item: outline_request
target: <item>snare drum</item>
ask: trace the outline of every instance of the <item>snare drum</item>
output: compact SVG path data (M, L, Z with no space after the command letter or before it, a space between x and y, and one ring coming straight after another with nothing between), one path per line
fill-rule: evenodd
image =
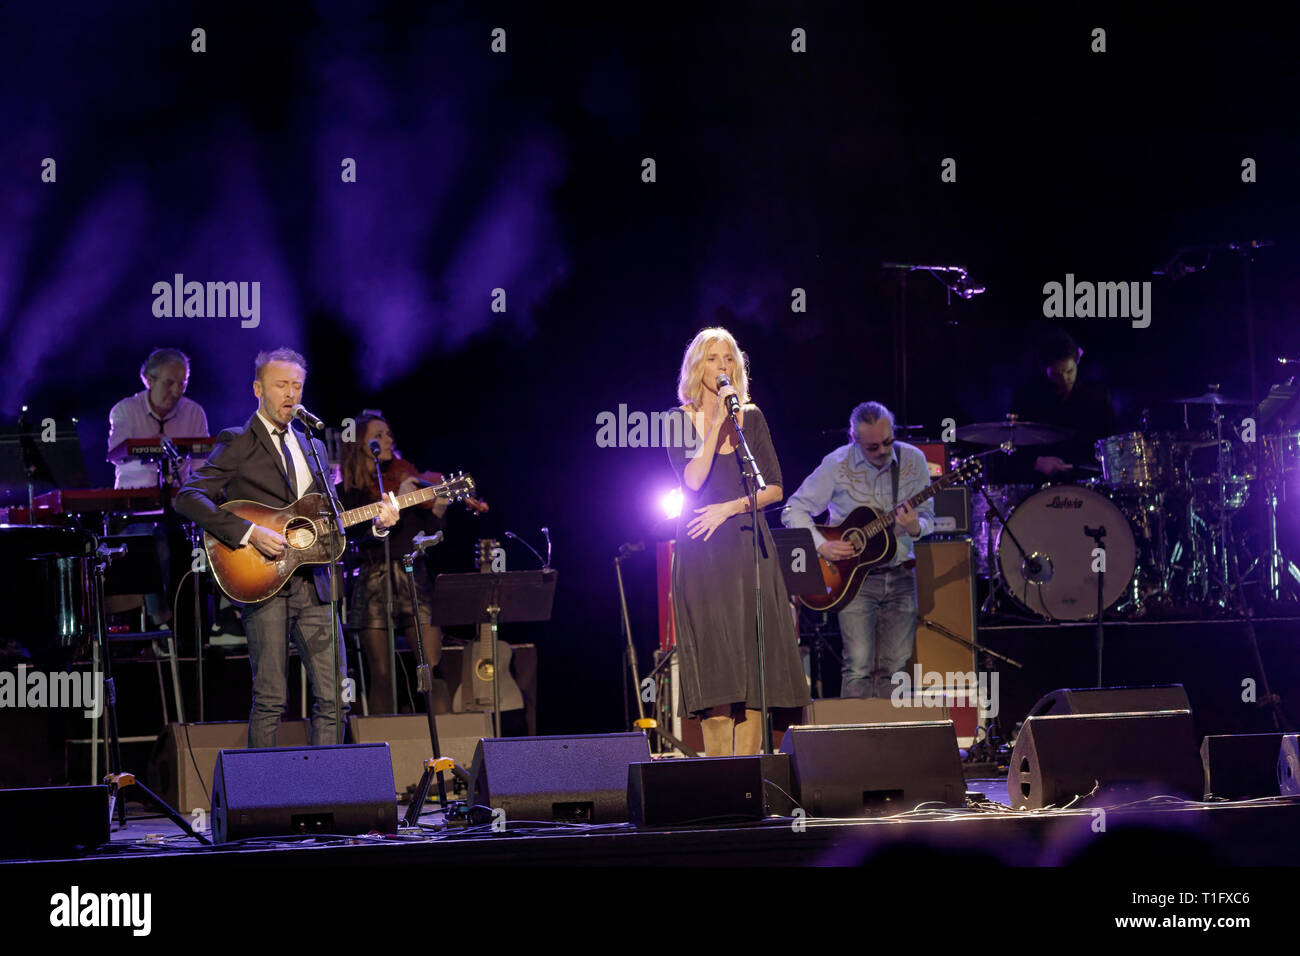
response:
M997 550L999 564L1007 589L1015 602L1027 610L1050 620L1080 620L1096 618L1098 598L1097 573L1093 571L1095 542L1083 529L1104 526L1105 572L1102 595L1103 609L1110 609L1129 590L1137 566L1138 552L1132 526L1122 511L1107 496L1086 487L1067 485L1049 486L1025 499L1012 513L1003 532L999 532ZM1012 537L1018 540L1028 558L1023 558Z
M1108 437L1095 442L1095 456L1102 466L1103 480L1110 487L1132 490L1153 490L1167 485L1174 480L1169 444L1161 435L1132 432Z

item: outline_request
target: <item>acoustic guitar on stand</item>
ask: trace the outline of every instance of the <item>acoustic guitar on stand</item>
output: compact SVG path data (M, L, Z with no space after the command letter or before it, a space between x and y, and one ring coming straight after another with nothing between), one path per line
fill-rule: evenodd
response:
M824 594L797 595L799 602L814 611L838 611L855 598L865 577L872 568L890 563L897 555L897 542L893 527L897 517L896 510L883 511L864 505L855 509L836 526L817 526L817 531L828 540L845 541L853 545L855 554L851 557L832 562L819 554L818 558L825 586ZM939 491L968 480L980 471L979 459L969 459L907 500L907 505L913 508L931 498Z
M291 505L278 509L249 500L230 501L220 505L221 509L281 534L289 544L279 559L268 559L252 544L231 548L209 533L204 532L204 544L213 576L222 590L234 601L247 604L262 601L274 595L300 566L312 564L331 564L342 556L346 543L342 535L332 534L332 520L323 494L314 493L303 496ZM443 482L395 497L394 502L399 510L441 497L459 500L473 495L476 485L470 475L458 474ZM378 517L380 504L374 503L340 513L344 528Z

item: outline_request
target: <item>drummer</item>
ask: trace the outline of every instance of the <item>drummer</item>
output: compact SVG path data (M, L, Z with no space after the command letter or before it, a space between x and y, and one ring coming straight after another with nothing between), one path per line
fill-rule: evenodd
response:
M1081 480L1094 476L1098 471L1095 450L1095 442L1118 432L1114 407L1107 388L1102 383L1079 380L1078 373L1083 351L1065 330L1056 329L1041 343L1038 363L1042 373L1026 383L1015 395L1012 410L1023 421L1061 426L1073 430L1074 437L1056 444L1025 447L1016 452L1017 471L1023 480L1036 482Z

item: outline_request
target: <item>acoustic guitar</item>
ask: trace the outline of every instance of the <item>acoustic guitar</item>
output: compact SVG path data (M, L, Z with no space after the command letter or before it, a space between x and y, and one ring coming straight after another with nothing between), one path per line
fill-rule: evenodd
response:
M817 526L817 530L828 540L845 541L853 545L854 555L832 563L818 553L818 559L825 585L824 594L797 595L799 602L816 611L839 611L855 598L865 577L872 568L890 563L897 555L897 542L893 527L897 517L896 509L883 512L869 506L859 506L835 526ZM970 459L908 499L906 503L913 508L934 496L940 490L968 480L978 473L980 465L979 459Z
M346 543L342 535L332 534L332 520L324 496L318 492L303 496L291 505L278 509L249 500L237 500L224 503L220 508L258 525L277 531L286 539L288 546L279 559L269 559L251 544L231 549L210 533L204 532L204 545L213 576L222 590L233 600L244 604L262 601L274 595L300 566L314 564L331 564L342 556ZM443 482L394 498L399 510L441 497L457 500L473 495L476 485L470 475L458 474ZM381 510L377 502L340 513L344 528L377 517Z

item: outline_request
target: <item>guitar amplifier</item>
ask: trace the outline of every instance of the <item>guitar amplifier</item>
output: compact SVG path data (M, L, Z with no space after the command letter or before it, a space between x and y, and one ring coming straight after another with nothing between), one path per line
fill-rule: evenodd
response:
M939 490L934 497L935 534L960 535L971 535L971 520L970 489L963 485L956 485Z

